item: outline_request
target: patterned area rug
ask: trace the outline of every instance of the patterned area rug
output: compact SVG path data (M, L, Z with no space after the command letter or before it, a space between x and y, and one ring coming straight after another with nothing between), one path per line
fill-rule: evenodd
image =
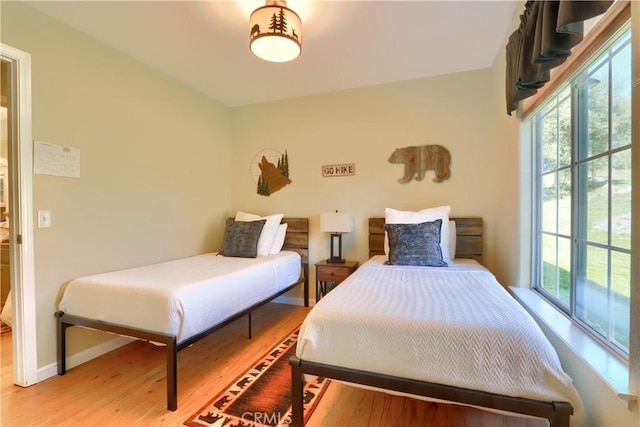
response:
M295 355L299 326L275 347L249 367L247 371L231 383L227 388L212 399L202 408L183 423L190 427L213 426L239 426L248 427L281 426L289 425L291 421L291 379L289 360L290 356ZM329 384L329 380L322 377L311 377L306 379L304 391L304 414L305 422L310 416Z

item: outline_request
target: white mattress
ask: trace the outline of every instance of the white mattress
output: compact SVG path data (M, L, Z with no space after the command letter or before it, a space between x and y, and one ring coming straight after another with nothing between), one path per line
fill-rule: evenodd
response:
M307 316L300 331L296 354L303 360L512 396L548 401L569 401L574 407L573 423L580 423L584 416L582 402L568 375L563 370L555 351L531 316L513 299L488 270L471 260L456 260L447 268L384 266L385 256L376 256L362 265L357 271L319 301Z
M82 277L73 280L66 288L58 309L69 314L137 328L176 335L179 343L213 326L234 314L272 296L297 281L300 276L301 266L300 256L297 252L283 251L278 254L253 258L238 258L218 256L214 253L185 258L141 267Z

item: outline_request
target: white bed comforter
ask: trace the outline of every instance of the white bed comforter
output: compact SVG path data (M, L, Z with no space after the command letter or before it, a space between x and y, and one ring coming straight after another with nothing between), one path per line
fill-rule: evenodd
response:
M176 335L179 343L215 325L226 318L267 298L297 281L300 276L301 264L300 255L290 251L283 251L278 254L249 259L218 256L212 253L129 269L77 278L70 282L59 304L59 310L69 314L148 330Z
M301 359L309 361L501 394L547 401L569 401L574 407L573 423L579 425L583 417L582 402L568 375L563 371L555 351L531 316L511 297L490 272L473 261L461 264L457 262L446 268L384 266L385 257L377 256L365 263L352 275L317 304L305 319L300 332L296 354Z

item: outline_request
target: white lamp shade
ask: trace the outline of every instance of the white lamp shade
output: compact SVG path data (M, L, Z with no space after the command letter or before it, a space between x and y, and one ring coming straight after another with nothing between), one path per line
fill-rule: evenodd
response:
M353 217L351 213L343 212L332 212L328 213L320 213L320 228L322 232L337 233L348 233L353 231Z
M250 49L259 58L273 62L285 62L295 59L300 55L302 47L302 27L300 17L292 10L283 5L269 4L255 10L250 17Z

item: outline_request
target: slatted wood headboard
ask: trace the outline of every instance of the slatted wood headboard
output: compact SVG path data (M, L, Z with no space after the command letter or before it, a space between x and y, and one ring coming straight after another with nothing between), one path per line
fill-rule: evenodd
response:
M482 264L483 260L483 220L479 217L462 217L460 218L449 218L456 222L456 230L457 234L456 243L456 258L471 258L476 260ZM385 233L383 227L385 222L385 218L369 218L369 256L380 255L384 255L384 237Z
M298 252L301 256L303 264L308 265L308 249L309 245L308 226L308 218L288 218L286 217L281 220L281 223L288 223L283 250L289 250Z

